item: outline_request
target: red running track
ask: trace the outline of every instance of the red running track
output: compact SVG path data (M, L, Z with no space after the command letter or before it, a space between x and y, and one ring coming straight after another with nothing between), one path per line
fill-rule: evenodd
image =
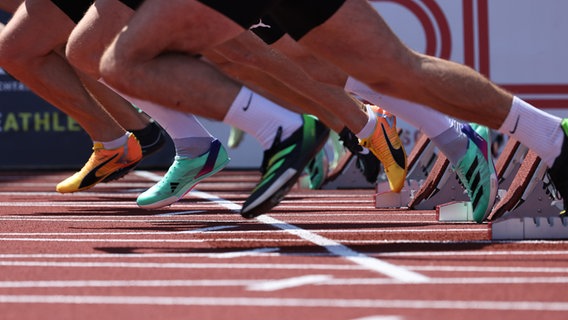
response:
M165 209L146 211L135 206L135 197L160 177L156 173L138 171L119 181L97 186L90 191L67 195L56 194L53 187L70 172L0 172L0 319L7 319L311 319L380 320L441 319L568 319L568 242L561 241L491 242L486 224L437 222L434 211L378 210L374 208L373 190L311 191L296 189L271 213L255 220L244 220L236 213L259 176L250 172L225 171L209 179L178 203Z

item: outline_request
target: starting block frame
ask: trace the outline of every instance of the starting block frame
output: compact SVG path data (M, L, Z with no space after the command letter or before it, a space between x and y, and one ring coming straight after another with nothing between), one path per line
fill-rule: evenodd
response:
M560 208L556 206L560 203L560 199L549 178L546 165L542 163L539 157L531 151L528 151L516 175L509 188L500 201L495 206L489 217L489 237L494 240L523 240L568 239L568 217L559 217Z
M421 186L412 199L409 204L410 208L422 210L431 210L436 208L440 204L451 203L461 201L470 201L466 191L459 183L455 173L450 167L450 162L444 155L440 154L426 180Z
M404 186L400 193L392 192L385 177L381 177L382 179L376 184L375 205L376 208L407 208L414 197L415 192L420 189L421 184L427 179L430 171L434 165L437 155L435 151L435 147L425 135L421 135L415 144L408 158L408 172L406 181Z
M436 206L436 216L438 221L443 222L469 222L473 221L473 212L472 203L469 201L457 201Z
M499 184L499 193L497 201L488 218L488 227L489 237L493 240L526 240L549 239L568 239L568 217L559 217L561 201L547 173L548 168L540 160L538 156L514 139L510 139L496 162L496 168ZM391 192L387 181L377 184L375 203L376 208L406 208L424 210L436 209L437 221L446 222L473 222L472 209L467 192L459 182L446 157L441 154L436 155L432 146L428 146L429 142L426 138L415 147L409 161L409 174L404 189L399 193ZM433 165L427 159L437 158Z

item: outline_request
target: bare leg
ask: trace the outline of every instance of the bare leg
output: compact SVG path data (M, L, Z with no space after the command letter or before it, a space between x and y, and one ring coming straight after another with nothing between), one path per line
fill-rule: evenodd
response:
M0 36L0 65L26 85L37 94L75 119L89 134L93 140L110 141L126 133L105 111L100 108L83 87L76 73L62 56L55 51L65 44L67 34L57 30L71 30L73 26L71 21L49 1L41 0L33 0L19 8ZM55 24L61 28L52 28ZM48 25L50 32L45 32Z
M241 28L228 20L219 22L211 29L195 28L200 22L204 22L218 13L195 1L172 0L168 6L163 6L162 1L146 1L130 22L129 27L120 33L115 43L111 44L101 61L101 74L106 81L120 91L132 96L155 102L185 112L197 114L221 121L240 90L240 84L222 74L212 66L186 53L197 53L204 50L209 38L214 43L220 43L227 39L226 32L237 34L242 32ZM178 35L180 30L188 30L189 35L171 40L163 34ZM155 15L162 17L172 17L168 19L154 19ZM144 37L140 36L139 31L143 31ZM161 54L168 51L173 53ZM182 53L171 52L175 50Z
M83 84L87 89L112 117L121 125L126 129L130 131L144 129L149 123L149 118L145 115L139 112L127 101L105 85L96 80L77 71Z
M22 0L1 0L0 3L0 10L2 10L9 13L14 13L17 9L19 5L24 1Z
M272 50L253 34L248 32L215 48L216 52L224 56L224 61L217 60L217 63L222 63L223 70L236 77L263 89L269 95L289 103L285 104L298 112L314 114L333 130L339 132L345 127L360 129L367 122L367 117L361 110L361 105L348 96L341 88L326 85L312 79L300 68L280 54ZM304 89L311 94L307 95L298 93L300 87ZM206 57L211 57L207 52ZM286 78L287 82L281 81Z
M442 112L458 118L466 119L498 129L506 117L512 102L512 95L499 88L473 70L460 64L423 55L412 51L401 42L366 0L347 0L337 13L322 25L313 30L300 40L301 44L340 67L349 74L360 80L379 92L433 107Z
M214 69L200 61L185 54L169 53L164 52L178 51L188 53L198 53L213 48L231 60L250 66L269 66L272 74L278 72L278 79L288 84L294 84L294 88L299 92L308 92L310 98L314 96L321 105L322 101L336 103L348 127L355 131L361 130L367 121L367 117L355 102L342 91L315 82L299 69L287 64L265 46L260 46L260 40L244 32L241 28L208 7L194 1L179 1L169 6L163 6L159 1L147 0L142 8L129 23L129 27L120 34L115 43L110 46L102 62L102 74L120 90L180 110L218 119L234 96L226 89L236 86L234 82L226 79ZM328 109L315 109L308 112L324 119L329 118ZM215 28L210 29L199 28L200 22L215 20ZM237 39L219 46L223 41L240 34L244 34ZM175 39L167 39L163 34L178 35L183 31L182 36ZM251 54L250 47L259 47L263 49L255 54ZM192 96L195 92L199 92L199 100ZM191 93L184 88L194 88ZM332 123L333 127L338 128L337 123ZM172 85L184 83L184 86ZM196 106L204 108L195 109Z

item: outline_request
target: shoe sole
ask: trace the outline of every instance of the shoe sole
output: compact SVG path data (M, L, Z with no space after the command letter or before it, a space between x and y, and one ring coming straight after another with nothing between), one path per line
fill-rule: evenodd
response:
M129 172L138 165L141 161L142 160L138 160L138 161L126 167L125 167L118 169L103 177L99 180L94 183L84 187L71 191L57 191L62 194L79 192L88 190L94 187L98 184L104 182L108 181L107 180L111 175L115 174L120 171L127 170L128 170L125 174Z
M241 217L248 219L252 219L269 211L274 207L278 205L289 192L296 183L303 171L303 170L317 153L322 149L326 142L329 135L329 131L327 128L318 139L312 153L308 156L303 158L300 164L301 170L288 169L282 176L285 179L280 179L264 192L257 200L247 207L246 213L241 210ZM280 181L280 185L276 183ZM258 202L258 205L253 205ZM268 191L275 191L272 193Z
M140 164L141 160L127 167L119 169L113 172L101 181L98 183L105 183L118 180L122 178L132 171Z
M191 185L186 186L185 188L181 189L182 191L181 195L177 195L171 196L162 200L149 204L144 204L144 205L137 203L138 206L144 209L156 209L168 206L180 200L194 188L203 180L217 173L226 167L230 161L228 157L227 160L214 169L208 173L201 176Z
M475 219L476 222L481 223L486 220L492 211L493 207L495 204L498 191L498 181L494 163L492 156L491 146L490 139L490 134L483 135L474 128L474 130L479 134L487 141L488 155L491 163L490 186L491 190L489 199L491 199L487 209L483 216L480 220ZM489 130L488 128L483 130Z
M101 181L101 183L105 183L118 180L122 178L135 169L140 163L144 159L158 152L164 147L166 143L165 138L163 138L163 134L161 134L158 142L154 143L155 144L144 153L143 151L143 156L141 160L134 164L130 166L123 168L117 170L111 174Z

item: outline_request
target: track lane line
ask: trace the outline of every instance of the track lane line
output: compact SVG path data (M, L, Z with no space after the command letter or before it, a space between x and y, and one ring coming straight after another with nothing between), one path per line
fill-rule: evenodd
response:
M363 254L355 251L337 242L285 222L278 220L267 215L263 215L256 218L257 221L270 225L277 229L281 229L310 242L322 247L331 253L368 269L393 278L407 282L426 283L430 279L423 275L412 271ZM214 195L196 190L192 190L191 194L199 198L211 201L223 207L236 212L240 212L241 206L233 202L218 197ZM147 171L135 171L136 174L142 173L141 176L154 181L159 181L162 177Z
M310 307L319 308L323 307L336 309L347 308L372 308L405 309L464 310L494 310L564 312L568 311L568 303L563 302L503 301L470 301L448 300L398 300L376 299L306 299L282 298L198 297L133 296L129 296L47 295L0 295L0 303L39 304L80 304L125 305L168 306L212 306L275 307L279 308L288 307Z

